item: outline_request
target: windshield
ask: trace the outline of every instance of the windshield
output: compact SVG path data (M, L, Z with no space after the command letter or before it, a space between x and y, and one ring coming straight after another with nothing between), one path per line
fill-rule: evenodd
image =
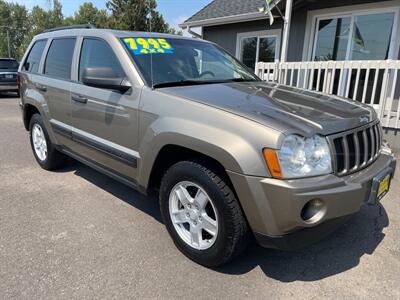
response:
M132 38L121 38L140 71L149 85L156 88L169 86L202 84L239 81L258 81L259 79L250 71L233 57L213 44L194 40L184 39L142 38Z
M2 59L4 60L0 60L0 69L8 69L17 70L19 66L18 62L14 60L6 60Z

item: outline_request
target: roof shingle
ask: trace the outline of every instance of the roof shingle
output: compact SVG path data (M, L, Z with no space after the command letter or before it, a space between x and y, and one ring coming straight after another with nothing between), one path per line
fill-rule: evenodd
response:
M214 0L198 12L184 22L184 23L211 19L230 16L239 15L250 13L255 13L259 12L259 8L261 8L265 2L265 0Z

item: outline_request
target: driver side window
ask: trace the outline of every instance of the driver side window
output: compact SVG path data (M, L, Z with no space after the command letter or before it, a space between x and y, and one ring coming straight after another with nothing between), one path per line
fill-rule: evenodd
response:
M89 38L85 38L83 41L81 52L79 67L79 76L78 80L82 83L82 79L85 68L111 68L113 72L116 77L124 77L124 72L118 60L110 46L104 41L97 39Z

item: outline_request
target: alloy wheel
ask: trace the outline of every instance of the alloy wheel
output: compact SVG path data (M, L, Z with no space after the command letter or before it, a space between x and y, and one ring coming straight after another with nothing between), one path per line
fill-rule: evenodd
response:
M47 145L45 136L43 130L39 124L35 123L32 128L32 139L34 148L36 155L41 161L45 161L47 157Z
M202 187L190 181L183 181L175 185L172 189L169 198L169 213L174 227L180 238L188 245L197 250L205 250L209 248L215 243L218 233L218 219L217 212L211 198L208 195Z

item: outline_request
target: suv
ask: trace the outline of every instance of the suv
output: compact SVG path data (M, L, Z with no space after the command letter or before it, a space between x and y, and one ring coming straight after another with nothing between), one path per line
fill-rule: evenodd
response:
M0 92L16 92L19 97L19 91L17 81L17 74L19 66L19 64L15 59L11 58L0 58Z
M280 249L294 249L316 241L330 233L365 204L376 204L388 192L396 161L391 151L382 140L382 130L376 113L372 108L351 100L263 82L233 57L213 43L178 36L153 33L119 31L88 28L67 28L38 34L31 43L20 66L21 104L25 128L29 131L32 150L39 165L46 170L52 170L62 165L69 156L142 192L156 191L159 196L161 213L167 229L175 244L186 256L200 264L214 267L227 262L241 252L252 236L264 247Z

